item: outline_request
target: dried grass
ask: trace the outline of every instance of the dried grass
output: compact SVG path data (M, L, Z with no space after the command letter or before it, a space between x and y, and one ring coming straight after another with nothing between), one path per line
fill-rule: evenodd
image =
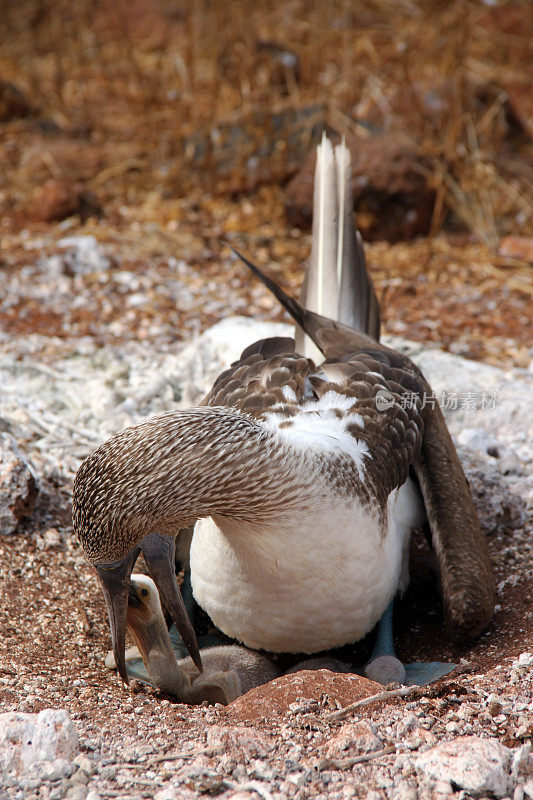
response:
M515 165L520 156L510 148L506 82L523 78L530 34L491 23L488 7L480 1L362 0L356 3L339 0L264 0L235 0L230 4L203 0L19 0L0 0L0 71L4 79L11 80L28 92L42 114L68 133L86 137L92 143L135 143L137 151L117 163L111 150L100 174L90 176L96 188L112 183L109 190L130 201L156 183L168 192L185 179L212 189L214 162L208 151L201 169L192 170L184 156L184 139L201 126L213 126L233 115L242 120L258 109L300 108L313 102L326 106L328 120L340 133L361 130L361 124L407 134L421 154L430 158L437 197L432 229L434 235L451 212L483 241L493 246L502 232L532 232L531 180ZM511 3L512 8L528 7L526 0ZM31 184L32 174L21 176Z

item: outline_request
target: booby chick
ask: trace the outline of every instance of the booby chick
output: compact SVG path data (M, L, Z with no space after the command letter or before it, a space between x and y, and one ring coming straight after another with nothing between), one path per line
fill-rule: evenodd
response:
M127 628L137 644L126 651L125 657L127 674L175 696L184 703L195 705L205 702L226 705L257 686L262 685L282 674L267 656L237 645L227 645L202 648L201 653L204 672L200 674L190 657L184 658L177 656L183 646L175 630L168 631L156 585L149 577L143 574L132 574L129 587L127 619ZM327 669L336 672L350 673L354 671L350 666L334 658L323 656L299 662L283 674L290 674L303 670ZM117 667L112 650L106 655L105 664L109 670Z
M204 701L226 705L256 686L261 685L278 676L279 672L267 657L241 646L229 645L201 649L203 673L200 673L190 657L177 660L163 614L159 596L155 583L147 575L135 574L130 578L127 617L127 628L137 644L126 657L127 662L141 657L148 676L140 675L144 681L147 677L152 685L176 697L182 702L193 705L200 704ZM106 666L113 669L116 665L112 652L106 659Z
M246 259L248 265L273 292L309 340L270 338L247 347L237 362L221 374L200 407L160 415L125 430L108 440L83 462L74 480L73 527L101 582L108 610L114 652L120 675L127 681L124 656L129 577L140 551L196 666L201 666L200 652L178 590L174 570L175 538L179 529L195 524L190 554L191 581L195 599L222 632L253 649L311 654L355 642L371 630L382 617L389 632L393 597L408 583L407 554L411 529L427 518L437 562L447 630L455 640L468 640L481 632L491 618L494 602L493 580L486 547L465 477L442 414L420 370L409 358L379 343L379 308L351 213L349 152L323 141L315 176L313 251L300 304ZM393 638L387 634L389 655Z

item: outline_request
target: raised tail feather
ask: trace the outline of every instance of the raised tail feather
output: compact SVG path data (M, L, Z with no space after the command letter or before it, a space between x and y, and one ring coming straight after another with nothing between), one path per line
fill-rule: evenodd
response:
M300 298L300 302L305 308L367 334L378 341L380 333L380 310L372 280L368 274L361 237L355 228L353 218L353 198L351 186L351 155L344 142L334 149L325 135L317 150L314 185L312 251ZM317 361L318 349L298 327L295 338L297 351Z

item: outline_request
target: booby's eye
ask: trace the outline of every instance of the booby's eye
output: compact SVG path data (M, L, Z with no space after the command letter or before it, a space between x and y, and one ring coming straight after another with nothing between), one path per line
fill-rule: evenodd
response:
M144 588L141 589L141 594L143 597L147 597L149 594L149 593L148 589Z

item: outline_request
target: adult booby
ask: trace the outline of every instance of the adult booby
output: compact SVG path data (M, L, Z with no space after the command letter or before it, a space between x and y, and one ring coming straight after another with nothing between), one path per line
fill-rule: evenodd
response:
M311 342L273 337L247 347L238 361L220 375L200 407L159 415L112 437L83 462L75 478L73 500L74 529L101 582L109 615L114 653L121 676L127 681L124 659L126 617L130 572L140 551L195 663L200 667L200 653L177 586L174 569L175 534L195 522L190 557L193 596L221 631L249 647L276 652L314 653L353 642L364 636L383 617L379 648L391 653L391 600L407 584L407 553L411 528L427 519L436 556L448 633L458 641L474 637L486 626L493 612L494 588L488 555L467 482L439 407L424 401L433 395L420 370L407 357L379 343L379 307L366 267L361 243L352 225L349 152L324 140L319 150L315 179L313 250L301 304L293 299L245 258L246 263L274 293Z

